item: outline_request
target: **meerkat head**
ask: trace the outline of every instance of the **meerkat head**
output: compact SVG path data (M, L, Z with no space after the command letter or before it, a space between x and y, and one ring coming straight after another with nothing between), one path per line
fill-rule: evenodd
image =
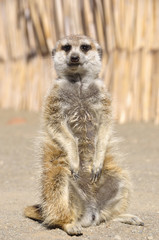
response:
M99 74L101 68L102 50L99 44L94 40L86 36L78 35L73 35L65 37L57 42L55 47L52 52L52 54L54 62L54 66L59 77L61 77L73 74L89 75L94 76Z

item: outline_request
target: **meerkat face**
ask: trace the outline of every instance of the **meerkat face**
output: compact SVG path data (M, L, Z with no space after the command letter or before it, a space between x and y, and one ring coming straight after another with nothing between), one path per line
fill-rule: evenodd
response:
M100 72L101 66L102 50L99 44L94 40L88 37L79 35L72 35L58 41L55 48L53 49L52 53L54 61L54 65L58 75L59 77L65 76L76 73L81 74L97 75Z

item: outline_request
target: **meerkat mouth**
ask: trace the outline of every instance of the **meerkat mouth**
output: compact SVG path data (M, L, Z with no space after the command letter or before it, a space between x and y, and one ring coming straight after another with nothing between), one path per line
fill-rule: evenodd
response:
M78 66L83 64L80 63L68 63L67 65L70 67L78 67Z

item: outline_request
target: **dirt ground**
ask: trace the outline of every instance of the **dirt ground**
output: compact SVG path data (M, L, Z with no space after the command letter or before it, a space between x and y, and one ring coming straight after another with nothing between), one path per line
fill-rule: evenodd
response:
M151 123L147 124L136 124L134 123L122 125L116 125L117 135L122 137L125 141L120 144L121 151L125 154L125 165L127 165L131 173L134 189L131 204L128 212L140 216L145 223L144 227L126 225L121 223L113 222L94 227L83 229L83 235L78 237L69 237L66 233L59 229L49 230L45 228L40 224L24 217L23 212L24 207L38 202L38 190L36 182L37 174L36 162L34 156L34 143L39 127L39 115L26 112L19 112L0 110L0 240L63 240L114 240L138 240L143 239L154 240L159 240L159 126L155 126Z

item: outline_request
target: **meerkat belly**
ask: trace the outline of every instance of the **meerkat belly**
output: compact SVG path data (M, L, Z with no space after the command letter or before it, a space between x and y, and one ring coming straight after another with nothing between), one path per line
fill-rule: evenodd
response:
M89 106L87 102L84 103L86 104L79 104L75 106L75 104L70 108L69 113L67 118L67 122L68 126L73 134L74 137L77 138L78 142L78 148L80 160L79 177L77 182L76 180L76 183L81 192L79 193L84 195L83 196L86 201L86 203L94 200L90 200L92 199L92 186L90 181L91 177L92 165L95 152L95 146L97 133L98 123L98 116L96 112L92 110Z
M90 163L91 162L94 155L95 149L95 142L97 130L97 116L96 112L91 109L88 104L84 103L86 104L79 104L75 106L72 106L69 112L67 119L68 119L68 125L73 134L78 140L78 147L80 158L80 162L85 165Z

